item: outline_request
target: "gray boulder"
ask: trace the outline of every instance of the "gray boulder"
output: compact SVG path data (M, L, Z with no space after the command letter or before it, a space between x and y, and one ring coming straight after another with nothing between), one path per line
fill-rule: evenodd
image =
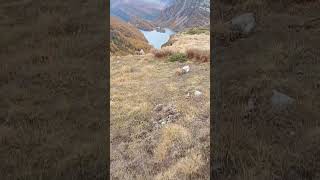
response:
M246 13L232 19L231 22L231 29L234 30L238 31L243 34L248 34L252 32L256 25L256 23L255 18L253 13Z
M291 104L295 101L294 99L284 94L277 91L278 90L273 90L273 94L271 98L271 102L273 106L279 107L283 107L287 106Z

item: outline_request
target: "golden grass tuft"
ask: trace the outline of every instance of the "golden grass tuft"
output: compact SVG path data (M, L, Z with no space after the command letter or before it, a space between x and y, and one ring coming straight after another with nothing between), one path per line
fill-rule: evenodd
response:
M187 156L181 159L175 164L169 167L168 170L159 174L154 178L157 180L161 180L166 179L170 180L177 179L184 179L189 178L192 176L190 175L196 174L199 170L204 164L203 158L201 154L195 152L191 152L190 155Z
M160 142L155 150L155 159L161 161L165 159L170 148L176 144L182 144L187 145L191 143L191 135L189 131L185 128L181 126L176 124L172 124L162 130L162 134L161 137Z

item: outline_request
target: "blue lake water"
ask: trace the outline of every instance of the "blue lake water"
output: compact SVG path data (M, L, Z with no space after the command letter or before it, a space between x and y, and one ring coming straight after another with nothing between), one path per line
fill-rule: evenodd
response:
M171 35L176 33L172 30L167 28L163 28L165 29L165 32L162 33L155 30L151 31L148 31L140 30L144 35L147 40L148 40L149 44L151 44L154 48L158 49L162 48L160 47L168 41Z

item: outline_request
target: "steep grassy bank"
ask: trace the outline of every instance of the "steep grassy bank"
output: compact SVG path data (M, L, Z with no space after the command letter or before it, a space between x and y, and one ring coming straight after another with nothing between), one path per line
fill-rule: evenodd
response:
M110 52L111 54L122 55L133 54L137 51L139 51L142 49L146 52L150 50L151 46L148 43L142 32L139 31L136 27L129 23L125 22L120 19L116 17L111 16L110 23Z

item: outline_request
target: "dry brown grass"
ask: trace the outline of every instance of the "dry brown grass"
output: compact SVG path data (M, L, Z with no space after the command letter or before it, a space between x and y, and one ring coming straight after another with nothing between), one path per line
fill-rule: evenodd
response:
M188 49L186 52L186 54L189 59L193 59L199 62L209 62L210 60L210 52L211 51L207 50L202 51L204 50L194 49Z
M114 179L165 179L179 177L183 179L190 176L199 179L207 179L209 176L209 163L209 119L209 63L196 64L188 62L191 68L189 73L179 77L175 76L175 69L182 66L186 63L161 61L156 60L153 55L149 54L144 56L132 56L112 58L111 61L111 177ZM155 116L152 109L158 104L173 104L181 115L175 122L170 123L159 129L154 129L154 125L152 120ZM188 92L193 93L196 88L203 92L204 96L198 99L191 98L185 98Z
M164 58L168 57L174 53L172 50L163 49L157 50L159 49L152 49L151 52L154 56L154 57L159 58Z
M172 125L168 125L167 127L163 128L161 136L160 141L155 150L155 156L156 160L162 161L163 160L167 157L168 157L168 151L170 151L171 146L179 146L183 145L184 146L188 146L192 141L190 132L185 128L179 125L174 124Z

